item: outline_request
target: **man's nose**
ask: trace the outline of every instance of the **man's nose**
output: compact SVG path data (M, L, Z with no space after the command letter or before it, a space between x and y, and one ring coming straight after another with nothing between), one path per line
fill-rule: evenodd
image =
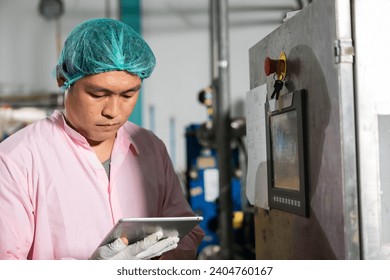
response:
M112 96L108 97L104 107L102 113L105 117L112 119L116 117L120 114L120 109L119 98L118 98L115 96Z

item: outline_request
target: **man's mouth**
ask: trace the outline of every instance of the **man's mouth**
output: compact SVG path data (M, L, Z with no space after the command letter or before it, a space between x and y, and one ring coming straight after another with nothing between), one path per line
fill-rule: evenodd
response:
M105 124L97 124L97 126L106 127L114 127L119 125L119 123L107 123Z

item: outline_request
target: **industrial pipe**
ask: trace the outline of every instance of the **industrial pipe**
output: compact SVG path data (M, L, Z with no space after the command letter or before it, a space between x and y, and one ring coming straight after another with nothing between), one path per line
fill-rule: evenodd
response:
M210 0L211 8L217 10L211 14L217 16L210 21L216 23L215 31L217 40L217 78L215 84L216 86L214 107L215 117L214 127L216 135L216 141L218 161L219 177L219 236L221 249L219 259L233 259L233 240L232 217L232 204L231 191L232 169L230 141L231 137L230 132L230 91L229 68L229 52L228 7L227 0Z

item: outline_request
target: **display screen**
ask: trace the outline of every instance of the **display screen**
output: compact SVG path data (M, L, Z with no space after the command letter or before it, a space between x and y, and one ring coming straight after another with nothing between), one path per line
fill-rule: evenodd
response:
M271 143L271 151L272 155L274 188L286 189L290 190L299 191L300 187L299 170L298 136L297 117L297 110L292 110L282 113L273 115L270 119Z
M284 95L282 101L279 105L273 99L265 104L267 148L268 199L269 207L303 216L308 217L310 206L307 201L308 197L308 187L306 183L306 164L305 160L306 156L305 147L305 103L304 98L305 94L305 90L298 90Z

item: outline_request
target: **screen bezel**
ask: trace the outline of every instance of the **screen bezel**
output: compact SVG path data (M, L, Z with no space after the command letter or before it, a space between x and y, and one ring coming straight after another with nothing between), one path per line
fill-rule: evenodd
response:
M278 104L278 101L272 100L268 102L265 104L266 124L267 156L268 197L268 201L270 208L278 209L284 211L307 217L309 214L309 209L307 201L308 193L308 189L306 185L306 166L304 122L304 90L299 90L286 94L284 97L285 100L291 100L284 107ZM275 116L288 113L295 110L296 112L297 138L297 148L299 171L299 190L293 190L276 186L274 178L275 173L275 164L273 158L272 146L273 142L271 130L271 119ZM270 103L271 101L275 103L275 108L271 108ZM282 96L278 98L284 98Z

